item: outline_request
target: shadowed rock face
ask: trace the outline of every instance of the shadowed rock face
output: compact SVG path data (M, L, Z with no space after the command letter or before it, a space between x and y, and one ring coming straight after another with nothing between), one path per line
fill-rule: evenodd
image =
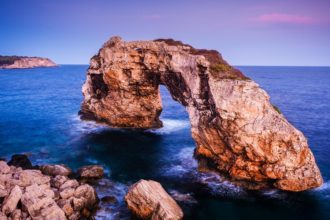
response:
M266 187L276 187L280 189L292 191L301 191L322 185L322 178L312 153L303 134L291 125L270 103L268 94L254 82L245 76L239 71L227 64L216 50L199 50L178 41L163 39L152 41L140 41L126 42L117 37L113 37L103 45L98 54L91 59L86 81L82 89L84 97L81 109L82 118L103 122L113 127L128 128L139 128L144 129L161 127L162 123L159 119L162 108L159 85L163 84L167 87L173 99L185 106L190 118L192 135L196 143L195 157L199 160L200 170L213 170L226 175L233 181L246 187L256 189Z

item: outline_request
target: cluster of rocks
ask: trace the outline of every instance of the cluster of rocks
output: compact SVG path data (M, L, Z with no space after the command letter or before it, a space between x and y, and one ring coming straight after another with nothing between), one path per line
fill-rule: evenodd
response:
M92 186L86 183L102 178L105 175L102 167L97 165L83 166L75 173L68 167L62 164L52 165L33 166L27 156L23 155L14 155L8 163L0 160L0 220L34 220L53 219L60 220L93 219L93 215L97 209L99 200L95 190ZM160 183L150 180L141 180L131 186L125 197L127 205L133 216L139 219L166 220L179 220L183 218L183 213L181 209L175 201L164 189ZM110 196L106 198L114 198Z
M18 160L16 155L8 164L4 161L0 161L0 220L4 220L9 219L13 220L38 219L86 219L90 218L97 207L98 199L96 192L93 187L83 181L86 178L99 178L103 176L103 168L96 166L82 167L78 173L79 179L72 179L73 173L71 169L63 165L46 165L38 167L31 167L31 163L27 160L26 161ZM10 165L15 163L24 166L21 167ZM93 176L90 176L89 168L92 170ZM95 175L95 170L99 170L98 175Z

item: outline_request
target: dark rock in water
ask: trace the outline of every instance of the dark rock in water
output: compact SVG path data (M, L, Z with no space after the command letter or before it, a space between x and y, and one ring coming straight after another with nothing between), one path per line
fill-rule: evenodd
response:
M23 169L33 169L33 168L32 164L27 155L21 154L15 154L17 155L13 155L11 159L8 163L8 165L12 166L21 167Z
M98 165L90 165L88 166L84 166L78 169L78 176L83 179L99 179L103 177L104 175L104 171L103 167L102 167Z
M269 95L256 83L224 60L219 52L212 50L197 49L181 42L170 39L160 39L153 41L139 41L125 42L119 37L113 37L103 45L98 54L92 57L88 71L86 81L82 89L84 97L80 114L86 118L105 123L112 127L144 129L163 127L160 118L162 107L159 85L165 85L174 99L184 106L189 114L192 136L196 143L195 156L200 163L200 171L215 171L229 177L233 182L251 189L258 189L268 187L275 187L283 190L294 191L302 191L320 186L324 182L313 155L303 134L287 121L283 114L277 111L270 101Z
M106 196L102 198L101 197L101 202L105 203L109 203L113 204L118 203L118 199L117 201L116 197L112 196Z
M175 201L163 188L160 183L150 180L141 180L131 186L128 192L125 197L126 202L128 207L134 215L142 219L177 220L183 219L183 213L181 209Z

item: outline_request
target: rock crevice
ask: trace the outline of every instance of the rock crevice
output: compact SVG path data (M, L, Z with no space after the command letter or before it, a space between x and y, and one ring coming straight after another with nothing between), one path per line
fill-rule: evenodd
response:
M196 49L189 45L169 39L160 39L152 41L139 41L125 42L119 37L113 37L103 45L98 54L91 59L86 81L82 89L84 97L81 109L82 118L91 119L105 123L113 127L128 128L139 128L144 129L161 127L162 123L159 118L162 108L159 85L165 85L174 99L186 107L190 119L192 135L196 143L195 156L200 160L200 170L213 170L227 175L232 180L249 188L276 187L280 189L292 191L301 191L322 185L322 178L312 153L303 134L289 123L270 103L268 94L263 90L256 83L228 64L217 51Z

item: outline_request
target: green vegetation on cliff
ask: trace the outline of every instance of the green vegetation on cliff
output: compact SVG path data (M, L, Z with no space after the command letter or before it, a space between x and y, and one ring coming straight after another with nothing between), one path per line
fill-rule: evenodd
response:
M15 61L20 59L24 57L18 56L0 56L0 66L3 65L7 65L14 64Z

